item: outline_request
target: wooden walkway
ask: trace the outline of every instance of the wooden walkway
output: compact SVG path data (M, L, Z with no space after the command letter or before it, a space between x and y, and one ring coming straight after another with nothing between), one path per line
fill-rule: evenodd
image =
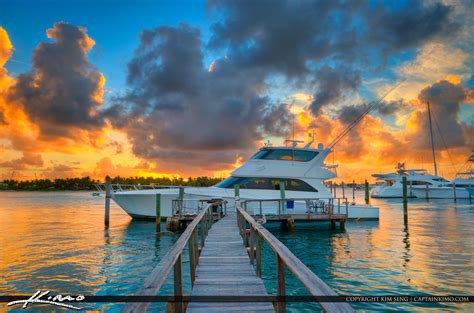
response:
M196 269L196 277L191 296L268 296L262 281L257 275L253 267L250 263L248 255L238 228L235 214L229 214L213 225L209 232ZM226 302L218 303L190 302L186 312L275 312L272 303Z

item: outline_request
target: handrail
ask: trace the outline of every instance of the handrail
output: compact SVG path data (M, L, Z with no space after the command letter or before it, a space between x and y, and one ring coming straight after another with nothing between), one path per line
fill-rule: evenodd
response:
M205 243L205 238L209 229L213 222L212 213L209 207L200 212L193 220L168 252L145 280L143 286L134 294L137 296L153 296L157 294L168 276L172 268L174 268L174 296L182 296L181 257L186 244L189 242L189 250L191 277L192 284L194 284L195 275L195 271L199 258L198 235L198 224L201 224L201 249ZM138 302L125 305L121 312L136 312L138 313L145 312L151 303L149 302ZM175 302L175 312L183 312L183 302Z
M111 184L112 186L117 188L113 190L114 192L121 191L142 190L167 189L166 188L172 189L170 188L176 188L188 187L190 186L185 186L163 185L157 185L151 184L147 185L143 184ZM101 183L97 183L92 185L100 192L104 192L105 190L105 186L106 184ZM123 189L122 187L129 188L127 189Z
M247 204L252 203L259 203L260 216L263 216L262 209L262 203L267 202L278 202L278 209L277 216L289 214L281 211L285 211L285 206L284 204L288 201L298 202L305 201L320 201L324 203L325 210L324 214L329 215L348 215L348 208L349 202L347 197L332 197L330 198L289 198L283 199L279 198L271 199L248 199L241 201L241 203L246 211L248 207ZM340 209L345 208L345 212ZM308 203L305 204L308 205Z
M261 276L262 267L261 264L261 237L265 240L277 256L278 289L278 296L285 296L284 266L288 267L289 269L296 277L317 300L319 296L337 296L338 294L334 291L306 266L281 242L270 232L260 224L255 221L241 206L240 203L236 203L237 217L237 222L242 236L246 244L250 245L250 258L252 265L254 258L254 239L256 236L257 246L257 273ZM341 303L319 302L324 311L329 312L354 312L354 310L348 303ZM278 302L278 312L285 312L285 302ZM250 238L247 237L247 222L250 226Z
M175 216L181 217L184 215L190 215L197 214L204 208L211 207L213 212L217 215L218 219L219 219L223 216L227 215L227 205L228 201L226 200L211 198L207 198L205 199L176 199L172 200L172 215ZM190 203L194 203L197 205L194 207L187 207L186 205Z

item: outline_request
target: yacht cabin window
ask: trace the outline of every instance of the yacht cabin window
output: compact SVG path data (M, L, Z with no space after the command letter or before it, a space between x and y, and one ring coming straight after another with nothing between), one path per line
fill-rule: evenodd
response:
M424 181L409 181L409 184L412 185L432 185L432 183Z
M272 190L280 190L280 182L285 182L285 189L289 191L297 191L314 192L318 192L317 190L305 182L301 180L297 179L275 178L257 178L253 177L249 178L239 177L230 177L225 180L217 184L216 187L223 188L228 188L230 189L235 187L235 184L239 184L241 189L249 189Z
M277 160L290 161L294 161L307 162L313 159L319 152L313 151L302 150L290 149L263 149L253 156L253 159Z

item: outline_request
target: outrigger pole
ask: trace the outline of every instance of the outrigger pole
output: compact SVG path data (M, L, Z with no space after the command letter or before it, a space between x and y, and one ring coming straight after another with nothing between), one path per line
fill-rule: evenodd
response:
M431 115L430 104L428 100L427 103L429 122L430 134L431 142L432 154L434 166L434 173L436 177L437 175L437 167L435 153L434 139L433 135L432 124L432 120Z

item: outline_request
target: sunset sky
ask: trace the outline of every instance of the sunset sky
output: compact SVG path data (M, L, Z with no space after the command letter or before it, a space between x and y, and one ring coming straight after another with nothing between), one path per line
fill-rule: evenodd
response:
M451 179L464 166L474 146L474 2L456 0L434 1L231 1L8 1L0 2L0 180L90 176L101 179L105 176L224 176L254 153L267 140L278 146L295 131L295 138L308 140L308 133L314 132L317 142L328 144L372 103L399 84L336 148L327 160L328 164L339 164L338 175L343 180L370 178L371 173L392 172L398 162L405 162L407 167L432 169L426 101L431 103L435 141L441 175Z

